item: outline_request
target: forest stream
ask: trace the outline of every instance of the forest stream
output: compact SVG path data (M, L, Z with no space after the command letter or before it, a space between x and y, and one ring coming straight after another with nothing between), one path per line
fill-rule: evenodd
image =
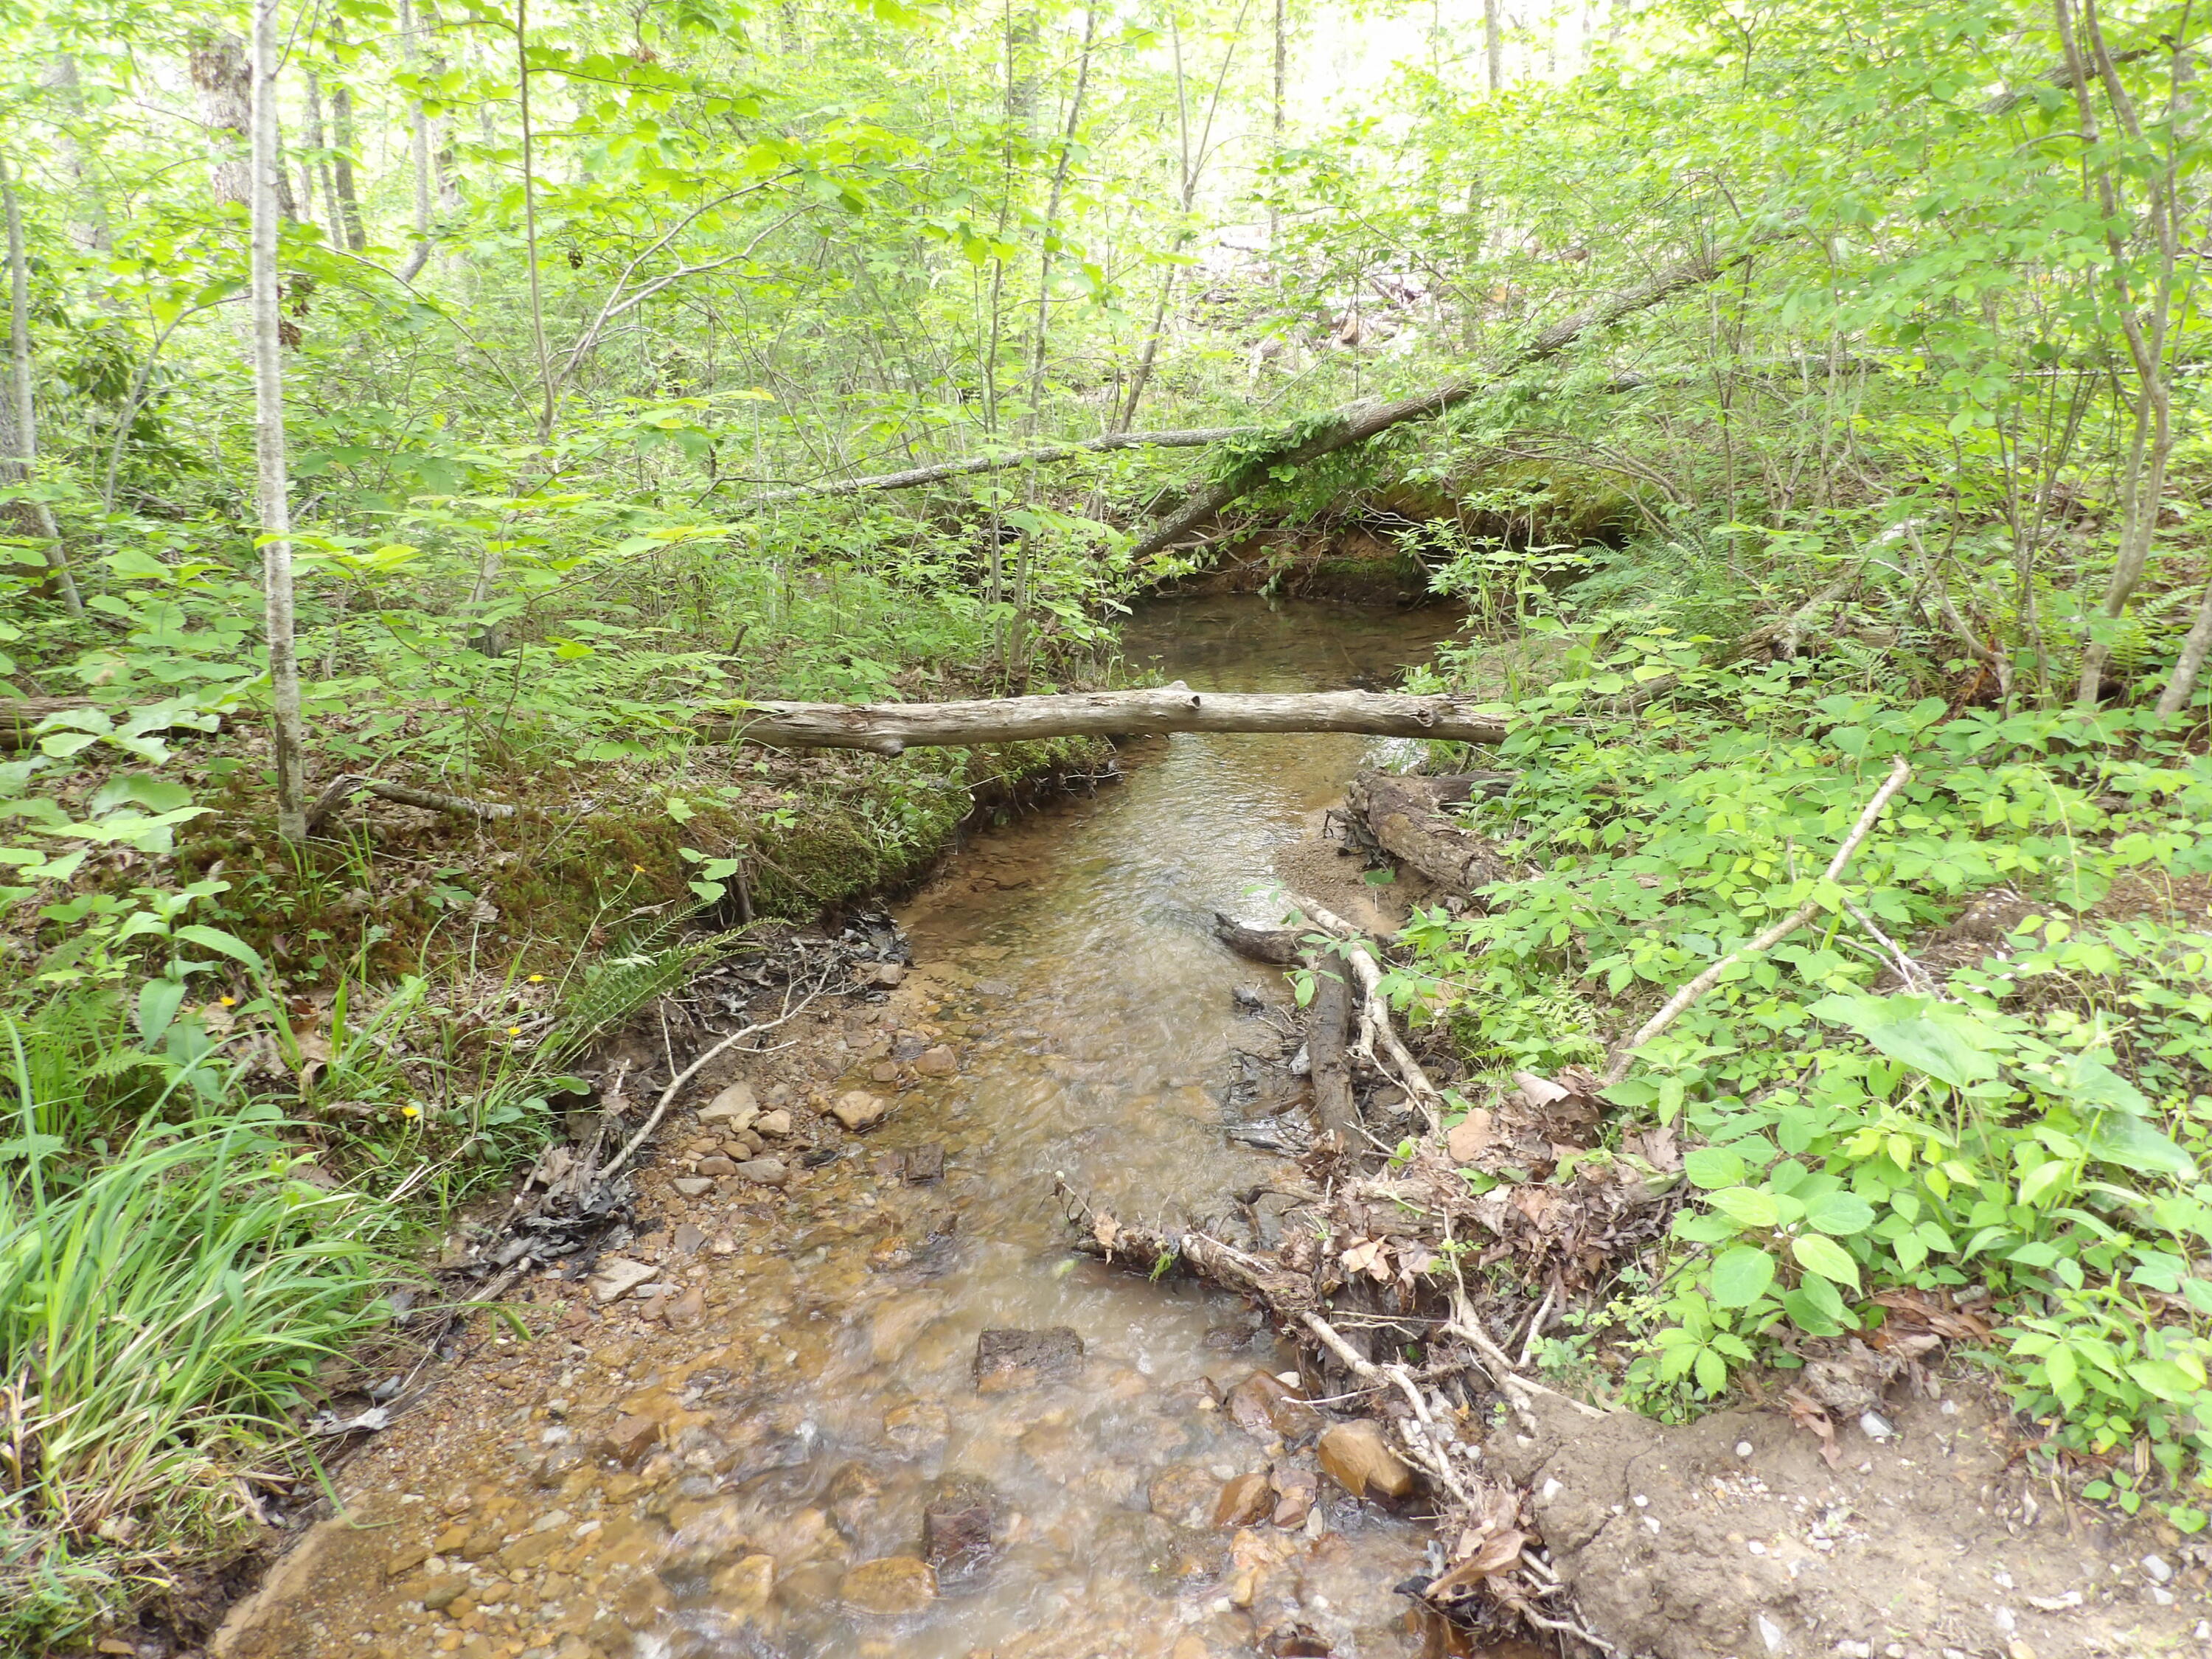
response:
M418 1653L427 1635L439 1650L544 1659L640 1656L1225 1656L1254 1651L1287 1612L1332 1644L1272 1650L1376 1656L1416 1650L1393 1584L1420 1565L1419 1530L1322 1480L1296 1423L1287 1444L1237 1387L1260 1371L1296 1380L1296 1358L1237 1300L1190 1284L1158 1284L1070 1253L1054 1176L1130 1214L1169 1218L1220 1209L1228 1194L1297 1181L1296 1165L1229 1139L1240 1051L1277 1054L1282 1037L1243 989L1285 1003L1280 981L1230 956L1211 933L1215 908L1257 915L1277 856L1303 841L1376 741L1347 736L1184 736L1135 745L1120 785L1067 799L975 839L899 915L915 960L881 1023L925 1027L859 1048L832 1089L865 1086L872 1066L940 1036L957 1055L957 1072L908 1091L882 1127L767 1205L691 1218L678 1196L635 1255L665 1254L700 1291L702 1316L629 1338L539 1340L491 1370L503 1415L436 1404L360 1460L356 1504L401 1521L348 1572L357 1543L300 1577L234 1651ZM1388 681L1449 629L1451 617L1234 599L1155 603L1126 629L1127 651L1198 688L1317 689ZM986 1329L1043 1333L992 1376L977 1352ZM942 1146L941 1181L902 1181L902 1154ZM1224 1506L1288 1522L1237 1532ZM773 1054L750 1076L774 1099ZM445 1392L483 1391L463 1370Z

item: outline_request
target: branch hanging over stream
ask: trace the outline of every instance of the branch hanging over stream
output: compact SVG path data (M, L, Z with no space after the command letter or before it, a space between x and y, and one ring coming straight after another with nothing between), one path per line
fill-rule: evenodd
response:
M1182 506L1144 537L1132 553L1139 561L1175 544L1231 503L1287 468L1296 468L1367 441L1401 424L1435 417L1493 387L1507 375L1563 352L1585 334L1641 312L1685 289L1705 284L1750 258L1758 246L1792 233L1778 228L1756 235L1747 246L1728 253L1702 255L1667 267L1644 284L1569 318L1538 334L1492 368L1457 378L1413 397L1389 401L1365 400L1346 405L1281 431L1269 442L1246 454L1227 476L1194 493Z

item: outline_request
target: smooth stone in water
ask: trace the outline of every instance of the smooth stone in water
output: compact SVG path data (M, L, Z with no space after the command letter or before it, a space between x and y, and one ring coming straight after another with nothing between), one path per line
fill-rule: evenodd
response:
M880 1097L861 1091L852 1091L841 1095L831 1108L831 1113L847 1130L858 1133L879 1123L889 1110L889 1103Z
M1401 1498L1413 1490L1413 1473L1389 1448L1380 1429L1370 1420L1357 1419L1332 1425L1319 1439L1317 1452L1322 1468L1356 1498L1372 1493Z
M1001 1328L986 1330L980 1334L973 1372L977 1392L987 1395L1025 1390L1048 1381L1066 1381L1079 1373L1084 1364L1084 1346L1073 1328L1063 1326L1036 1330Z
M839 1594L846 1603L865 1612L889 1617L917 1612L928 1605L937 1595L936 1573L927 1562L913 1556L892 1556L862 1563L845 1574Z

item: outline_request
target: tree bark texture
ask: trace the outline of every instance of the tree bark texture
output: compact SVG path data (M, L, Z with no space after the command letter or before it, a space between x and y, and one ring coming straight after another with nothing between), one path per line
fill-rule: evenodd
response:
M1293 694L1201 693L1177 684L1165 689L1026 696L954 702L854 705L765 702L703 723L707 736L773 746L860 749L894 756L912 746L958 746L1083 735L1122 737L1188 732L1338 732L1493 744L1504 739L1507 723L1466 697L1349 691Z
M1307 1048L1314 1098L1314 1115L1317 1133L1334 1138L1340 1152L1350 1152L1358 1145L1360 1120L1352 1087L1348 1050L1354 999L1347 964L1332 953L1318 954L1314 965L1316 991L1307 1024Z
M17 194L4 158L0 156L0 207L4 209L9 292L9 464L0 476L27 487L35 480L38 450L36 416L29 332L28 263ZM83 608L57 523L50 508L43 501L31 500L25 504L27 520L44 545L43 553L53 584L70 616L82 616Z
M1490 842L1464 828L1440 810L1448 799L1467 799L1467 794L1452 795L1449 785L1459 781L1367 771L1357 775L1347 790L1347 804L1362 817L1383 850L1401 864L1446 891L1470 897L1480 888L1510 878L1510 865Z
M251 118L251 220L250 276L258 496L263 544L265 629L270 678L279 834L290 841L306 836L305 737L296 653L279 309L278 240L282 219L278 192L281 163L277 136L276 78L283 52L276 0L254 0Z

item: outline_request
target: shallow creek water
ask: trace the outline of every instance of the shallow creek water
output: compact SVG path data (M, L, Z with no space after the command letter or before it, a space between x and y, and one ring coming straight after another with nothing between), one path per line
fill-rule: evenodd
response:
M1218 1659L1259 1651L1372 1659L1419 1650L1391 1586L1419 1564L1419 1531L1319 1481L1312 1513L1219 1523L1224 1482L1254 1474L1313 1490L1311 1445L1237 1427L1220 1402L1241 1379L1295 1364L1235 1298L1074 1255L1052 1189L1056 1172L1105 1206L1146 1218L1218 1212L1224 1193L1296 1182L1297 1166L1231 1141L1224 1095L1240 1048L1274 1050L1279 1039L1231 995L1273 977L1230 956L1210 933L1215 908L1256 915L1278 852L1310 833L1372 742L1318 735L1173 737L1131 747L1124 780L976 837L902 914L915 964L884 1007L861 1011L829 1063L769 1056L746 1071L763 1094L796 1082L793 1105L860 1086L896 1097L889 1121L862 1139L824 1132L843 1155L773 1193L720 1190L687 1202L649 1178L670 1208L637 1249L694 1303L654 1324L617 1306L571 1316L559 1340L494 1349L473 1395L410 1417L356 1466L353 1504L368 1524L341 1535L240 1655L463 1653L465 1659ZM1213 598L1154 605L1131 622L1126 647L1200 689L1322 690L1388 679L1449 629L1449 617ZM1078 1373L1009 1392L979 1392L975 1357L986 1328L1072 1327L1085 1349ZM994 1546L986 1565L932 1580L920 1559L927 1506L980 1506ZM883 1079L926 1042L954 1050L955 1074ZM940 1182L902 1182L896 1154L934 1144L945 1149Z
M904 915L921 984L967 1045L957 1084L883 1131L884 1146L943 1140L964 1244L952 1269L914 1290L884 1283L845 1311L846 1334L809 1393L821 1455L762 1496L783 1506L836 1503L837 1473L860 1458L883 1532L862 1553L912 1551L933 1466L988 1481L1000 1516L1018 1516L1003 1553L969 1588L956 1584L903 1630L896 1651L913 1659L955 1659L975 1652L1167 1654L1194 1628L1229 1650L1252 1629L1208 1571L1229 1539L1177 1536L1188 1509L1207 1529L1223 1480L1267 1466L1263 1446L1200 1402L1256 1367L1281 1371L1291 1363L1229 1297L1161 1285L1068 1254L1054 1176L1122 1213L1180 1216L1218 1207L1221 1194L1291 1177L1291 1165L1226 1140L1222 1097L1238 1044L1267 1036L1233 1004L1231 988L1261 980L1212 939L1212 911L1256 913L1275 849L1305 833L1374 743L1352 736L1176 736L1130 754L1124 783L1030 816L976 842ZM1328 690L1392 675L1445 631L1447 617L1214 599L1150 606L1125 632L1126 649L1200 689ZM1407 1529L1346 1503L1307 1528L1370 1535L1359 1546L1304 1551L1301 1567L1321 1621L1356 1635L1339 1653L1397 1651L1403 1607L1387 1591L1408 1563ZM1040 1391L979 1397L970 1378L978 1336L986 1327L1073 1327L1086 1349L1083 1379ZM796 1609L782 1636L788 1654L842 1655L869 1630L825 1602L811 1619ZM934 1420L933 1405L947 1419L941 1454L875 1466L885 1421ZM717 1623L711 1605L682 1623L702 1632Z

